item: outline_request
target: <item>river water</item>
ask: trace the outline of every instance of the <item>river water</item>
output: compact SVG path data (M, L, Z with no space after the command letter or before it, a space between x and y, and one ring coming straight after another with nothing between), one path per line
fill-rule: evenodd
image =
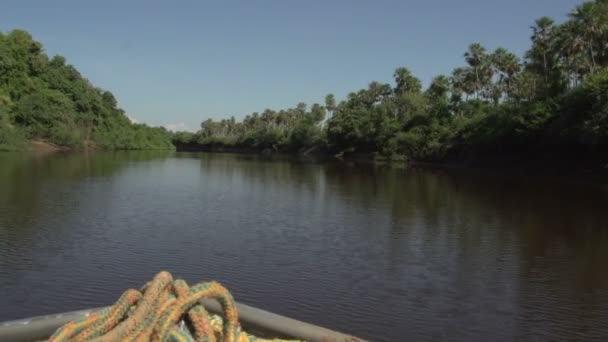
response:
M368 164L281 159L225 154L117 152L113 153L33 155L0 152L0 321L106 305L116 300L125 289L142 285L163 269L192 283L214 279L226 285L240 302L377 341L435 340L573 340L608 339L608 188L601 185L520 174L502 175L486 171L462 170L426 170Z

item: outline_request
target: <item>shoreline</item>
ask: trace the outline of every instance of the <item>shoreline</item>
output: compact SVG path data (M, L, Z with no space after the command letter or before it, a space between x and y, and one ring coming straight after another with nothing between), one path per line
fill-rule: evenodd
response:
M40 140L30 140L26 150L31 151L35 153L48 153L63 152L72 151L72 149L68 147L64 146L57 145L46 141Z
M482 155L464 158L453 156L440 161L420 161L402 157L398 158L385 157L373 152L363 153L351 152L334 154L322 149L317 149L311 153L289 152L284 152L268 149L262 151L248 148L217 146L189 146L185 147L178 145L175 152L191 152L224 153L273 157L304 158L312 158L322 161L353 162L364 163L405 165L415 168L461 170L470 170L505 173L514 173L528 175L544 175L552 177L565 178L583 177L594 182L608 183L608 155L571 155L560 158L553 156L542 156L531 154L524 155L518 154L504 155L503 158L490 157Z
M523 175L537 175L570 179L583 177L588 181L596 183L608 183L608 155L595 154L591 155L568 155L558 159L554 156L541 156L533 154L515 154L505 155L501 158L491 157L486 155L466 156L452 156L439 161L419 161L400 156L394 158L383 156L373 152L342 152L338 154L334 154L323 148L310 148L300 151L280 151L276 149L268 148L260 150L256 149L231 146L215 146L187 145L179 144L175 146L175 152L187 152L226 153L265 157L276 157L302 159L312 159L322 162L337 162L403 166L414 168L445 170L473 170L477 172L508 173ZM39 155L59 153L93 151L97 149L92 146L82 149L75 149L41 140L30 140L24 149L14 152L29 152Z

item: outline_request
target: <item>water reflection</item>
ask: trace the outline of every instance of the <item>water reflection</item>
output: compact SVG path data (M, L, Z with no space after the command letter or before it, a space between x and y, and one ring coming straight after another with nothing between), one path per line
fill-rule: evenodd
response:
M41 214L46 208L39 208L40 198L46 186L55 186L55 191L45 195L53 196L54 201L64 201L64 192L69 190L70 182L78 182L91 177L110 177L115 172L131 163L137 163L167 157L170 152L160 151L146 151L144 152L115 152L42 154L28 153L0 153L0 208L9 208L13 210L3 212L4 219L7 219L6 215L12 215L11 220L19 221L18 227L26 224L28 218Z
M608 276L604 269L608 259L608 214L604 209L608 193L603 187L533 176L493 174L468 170L422 170L364 164L220 154L173 153L169 155L118 153L91 155L56 155L40 158L0 153L0 289L14 295L0 300L0 319L107 304L127 286L137 286L163 267L191 280L215 278L227 283L238 299L267 309L381 341L402 340L403 335L415 340L526 339L585 339L608 335ZM41 282L50 284L45 288L35 287ZM66 295L57 297L60 288Z

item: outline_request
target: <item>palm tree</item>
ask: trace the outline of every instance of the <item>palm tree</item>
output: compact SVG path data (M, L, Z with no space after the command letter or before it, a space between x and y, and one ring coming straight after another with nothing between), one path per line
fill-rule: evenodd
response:
M511 95L513 82L515 75L520 72L521 68L519 57L503 48L498 48L491 56L492 67L499 78L496 85L502 95L503 91L508 97Z
M462 101L462 93L465 93L467 100L470 93L472 93L470 86L467 82L467 72L463 67L458 67L452 72L452 76L450 78L451 91L450 104L451 107L456 116L461 116L461 111L460 109Z
M402 67L395 69L394 76L396 84L395 92L398 96L409 92L413 92L417 93L421 91L422 86L420 82L407 68Z
M580 29L580 34L587 47L592 71L596 69L597 63L596 56L604 53L606 46L606 36L608 32L608 1L604 0L597 0L599 1L586 2L581 5L576 7L574 11L568 16L576 23L580 23L576 26Z
M474 43L469 46L468 51L464 55L466 61L469 65L472 70L475 77L475 82L474 86L476 97L477 99L479 97L479 93L489 82L492 76L490 68L488 66L488 59L485 48L481 44L477 43Z
M265 126L269 126L272 127L275 121L274 117L275 115L274 111L270 109L266 109L261 115L260 119L261 119Z
M531 27L533 34L531 38L533 42L532 53L536 46L539 50L542 57L542 71L545 83L548 81L548 54L551 47L554 36L554 20L548 17L541 17L535 21L535 25Z
M591 63L592 71L595 67L595 59L593 47L593 39L596 32L596 26L597 26L594 14L594 3L590 2L587 2L577 7L570 13L570 17L576 22L580 23L582 25L576 26L581 29L581 33L586 45L589 50L589 56Z
M334 112L336 108L336 103L335 98L333 94L328 94L325 98L325 107L332 117Z
M568 21L561 25L560 25L556 33L554 48L559 56L560 64L559 66L562 72L566 75L569 85L577 86L578 82L584 73L581 73L581 67L586 65L585 43L580 33L580 23L572 21Z
M453 92L460 94L465 93L467 101L470 94L474 93L475 89L473 76L472 78L470 73L467 69L460 67L453 70L451 80Z
M372 81L368 86L367 93L368 100L370 106L378 102L380 102L391 94L391 88L389 84L383 84L376 81Z
M440 99L446 97L450 89L450 80L445 75L440 75L433 78L429 87L427 91L428 96L433 99Z

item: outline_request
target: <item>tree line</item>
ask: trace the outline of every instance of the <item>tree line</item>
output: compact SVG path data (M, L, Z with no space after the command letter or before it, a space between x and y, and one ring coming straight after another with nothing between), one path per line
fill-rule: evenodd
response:
M43 51L42 45L33 39L28 32L21 30L14 30L5 34L0 31L0 150L17 150L25 148L28 140L38 139L73 148L134 149L173 149L169 132L162 128L132 123L123 110L118 108L116 99L111 92L95 87L61 56L48 57Z
M559 24L547 17L538 18L531 27L531 46L522 58L501 47L491 52L478 43L471 44L463 55L464 65L453 70L452 74L435 76L427 88L406 68L397 68L394 73L394 85L372 81L367 88L349 94L343 101L337 102L333 95L327 95L324 105L314 104L309 108L303 102L293 108L252 113L239 122L232 118L218 121L207 119L197 133L178 132L172 136L176 145L194 145L204 148L235 148L258 151L269 149L288 152L299 152L319 149L334 153L348 152L375 153L389 157L403 156L414 159L431 161L466 156L531 153L564 155L605 151L608 146L608 0L587 1L573 9L566 21Z

